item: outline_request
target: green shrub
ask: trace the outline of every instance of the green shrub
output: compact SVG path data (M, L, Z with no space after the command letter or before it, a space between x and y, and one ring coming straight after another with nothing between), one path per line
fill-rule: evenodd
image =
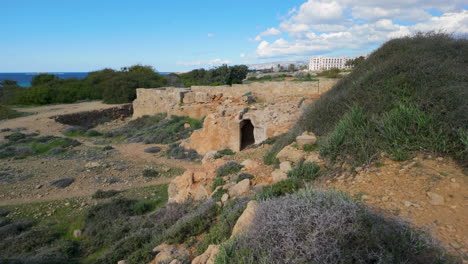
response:
M156 205L155 203L150 201L140 200L132 205L131 207L131 211L135 214L137 215L141 215L151 211L155 209Z
M102 136L102 133L98 132L100 131L92 130L88 130L84 135L88 137L95 137Z
M203 158L194 150L190 149L186 149L177 144L171 144L167 150L166 151L166 156L169 158L179 159L186 160L197 160Z
M4 137L6 139L10 141L10 142L14 142L18 141L22 139L24 139L28 136L24 134L19 132L15 132L15 133L10 134Z
M243 199L238 199L229 201L224 205L216 223L213 224L206 235L203 239L202 245L197 249L198 253L201 254L207 249L209 245L214 244L218 245L224 242L230 238L232 230L241 214L242 214L247 204L248 200L247 197Z
M216 216L218 212L218 207L214 201L209 200L198 206L195 210L184 216L180 219L164 233L164 240L169 243L183 243L188 238L199 234L207 230Z
M148 168L147 168L143 170L143 176L145 177L152 178L160 176L160 173L156 170Z
M287 179L268 186L263 187L256 195L256 199L259 200L263 200L270 199L276 197L282 196L287 194L296 192L300 187L300 182L296 179Z
M108 198L113 197L120 193L120 191L114 190L106 190L108 191L101 190L97 190L92 196L93 199L104 199Z
M223 177L229 175L234 174L240 171L243 167L242 165L234 161L228 161L228 162L222 165L216 169L216 173L217 177Z
M249 179L250 180L254 179L254 176L252 174L246 173L240 173L237 177L236 183L237 183L245 179Z
M215 201L221 201L222 196L226 193L228 193L226 192L228 191L223 188L219 188L216 192L212 194L212 199Z
M288 178L296 179L301 180L311 181L315 179L319 176L320 168L317 164L308 162L300 161L293 169L288 172Z
M270 150L265 154L263 158L264 164L268 165L279 164L279 159L276 158L277 153L274 153L276 152Z
M0 105L0 120L3 120L16 118L21 117L27 115L27 113L24 113L16 111L6 106Z
M265 263L410 263L421 264L456 263L427 233L416 229L396 218L386 217L373 212L354 201L347 195L340 192L307 189L295 194L263 201L259 205L249 231L222 245L214 263L222 264L239 263L244 264Z
M221 178L215 178L212 183L212 185L211 190L213 191L219 186L221 186L225 184L225 181Z
M313 144L315 145L304 145L302 148L304 151L309 152L315 151L319 149L319 148L318 144Z
M235 155L236 153L230 149L222 149L224 150L217 151L216 155L215 153L214 159L218 159L223 157L224 156L228 156Z

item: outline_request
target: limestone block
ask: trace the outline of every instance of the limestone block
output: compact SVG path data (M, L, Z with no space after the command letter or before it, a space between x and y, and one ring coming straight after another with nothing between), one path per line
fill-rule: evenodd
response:
M237 221L233 229L231 237L235 236L237 234L247 231L250 227L255 216L255 214L259 206L257 201L253 200L249 201L246 208L242 214Z
M291 162L287 161L283 162L281 162L280 165L280 170L284 172L285 173L290 172L288 171L292 170Z
M228 190L229 196L234 197L239 197L247 193L250 189L250 181L249 179L245 179L233 186Z
M295 163L297 163L305 159L306 153L305 151L301 150L299 150L289 145L288 145L279 152L276 157L278 158L280 162L289 161Z
M271 174L274 183L284 180L288 179L287 178L287 174L283 171L281 169L278 169L274 170Z
M198 256L192 260L192 264L213 264L215 263L215 259L217 255L219 252L219 245L209 245L208 248L202 255Z
M304 132L303 134L297 137L296 138L296 142L299 148L302 149L304 145L312 145L316 144L317 140L316 135L311 132Z

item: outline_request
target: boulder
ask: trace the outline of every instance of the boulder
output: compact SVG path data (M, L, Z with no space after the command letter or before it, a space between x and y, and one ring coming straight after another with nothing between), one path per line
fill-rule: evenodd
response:
M283 171L280 169L275 169L271 174L272 178L274 183L276 183L280 181L288 179L287 178L287 174Z
M228 190L229 196L234 197L239 197L247 193L250 189L250 181L249 179L245 179L241 181L233 186Z
M219 245L209 245L209 247L207 249L202 255L198 256L192 260L192 264L214 264L215 262L216 255L218 254L219 250Z
M317 140L316 135L311 132L304 132L303 134L297 137L296 138L296 142L299 148L302 149L304 145L312 145L316 144Z
M252 200L250 201L249 201L246 208L242 214L238 219L233 229L231 237L235 236L237 234L247 231L250 227L252 223L255 216L255 214L259 205L257 201L253 200Z
M199 185L195 191L194 200L203 200L210 196L209 195L208 192L204 186L200 185Z
M180 176L176 177L175 179L170 182L168 189L168 201L169 203L174 202L179 203L184 201L189 198L189 193L191 185L192 187L193 181L193 172L189 170L185 172Z
M291 161L289 162L298 163L305 159L306 153L305 151L301 150L295 148L290 145L288 145L279 152L276 157L278 158L280 162Z
M202 160L202 164L204 164L214 161L214 158L217 153L217 151L208 151L204 156Z
M314 151L310 153L306 158L305 162L316 163L321 163L322 161L322 159L321 159L318 151Z
M246 159L248 160L245 160L240 164L243 165L245 169L249 170L253 170L259 168L260 164L257 162L250 159Z
M229 198L229 194L225 193L224 193L221 198L221 202L223 203L227 202Z
M190 253L187 249L182 246L173 245L165 244L161 244L153 249L153 253L157 254L156 255L155 257L149 264L171 263L174 259L182 260L180 259L186 260L190 257Z
M287 161L283 161L285 162L281 162L280 165L280 170L284 172L285 173L290 172L288 171L292 170L291 162Z

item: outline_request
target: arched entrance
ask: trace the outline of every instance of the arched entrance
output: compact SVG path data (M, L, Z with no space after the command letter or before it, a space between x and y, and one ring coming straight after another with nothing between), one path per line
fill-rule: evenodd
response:
M254 127L250 119L246 119L241 121L240 126L240 150L242 150L246 148L246 147L255 143L254 131Z

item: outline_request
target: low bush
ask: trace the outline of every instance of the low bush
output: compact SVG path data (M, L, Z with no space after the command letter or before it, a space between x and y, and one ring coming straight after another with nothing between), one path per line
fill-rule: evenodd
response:
M218 218L216 223L213 224L206 235L203 239L202 245L197 249L198 253L201 254L207 249L209 245L214 244L218 245L228 240L231 236L232 230L241 214L242 214L249 200L247 197L242 199L237 199L228 201L223 207L221 212Z
M144 168L142 175L143 173L143 176L148 178L152 178L160 176L160 173L156 170L148 168L146 168L145 170Z
M222 165L216 169L216 173L217 177L223 177L229 175L234 174L240 171L243 167L244 166L234 161L228 161L228 162Z
M191 160L191 161L200 159L203 157L194 150L190 149L186 149L177 144L171 144L167 150L166 151L166 156L169 158L185 160Z
M144 149L144 152L149 153L157 153L161 151L161 148L156 146L154 147L152 147Z
M340 72L341 72L340 69L336 68L332 68L332 69L322 71L318 73L317 72L317 76L329 78L339 78L341 77Z
M293 167L293 169L288 172L288 178L290 178L300 180L311 181L315 179L316 179L319 174L320 170L320 166L316 165L318 164L308 162L300 161L298 164Z
M65 178L61 178L54 180L50 181L50 185L51 185L58 188L62 189L67 187L72 184L75 180L73 178L63 177Z
M188 238L199 234L207 230L216 216L218 212L218 207L216 203L212 200L208 200L200 205L193 211L179 219L176 223L167 230L164 235L164 240L169 243L182 243Z
M276 158L277 153L273 151L269 150L271 151L266 151L268 152L264 155L263 160L264 164L269 165L279 164L279 159Z
M225 184L225 183L224 179L220 178L215 178L214 180L213 178L212 186L211 188L213 192L218 186L221 186Z
M298 193L261 202L253 220L251 231L240 236L230 242L221 246L220 251L216 259L216 263L252 263L384 263L435 263L454 263L445 253L442 248L427 234L410 226L398 219L383 216L375 213L354 201L349 196L339 192L307 189Z
M218 190L214 193L212 195L212 199L215 201L220 201L222 197L226 192L227 194L227 190L226 190L222 188L218 188Z
M236 183L237 183L245 179L249 179L250 180L254 179L254 176L252 174L246 173L240 173L237 177Z
M108 191L102 190L97 190L92 196L93 199L105 199L113 197L120 193L120 191L114 190L106 190Z
M89 130L87 131L83 134L87 137L95 137L102 136L102 133L98 131L94 130Z
M224 150L217 151L216 155L215 153L214 159L218 159L223 157L224 156L228 156L235 155L236 153L230 149L222 149Z
M12 109L6 106L2 105L0 105L0 120L3 120L16 118L21 117L27 115L26 113L19 112Z
M296 192L300 187L300 182L296 179L287 179L264 187L256 194L255 199L260 200L264 200L273 198Z

